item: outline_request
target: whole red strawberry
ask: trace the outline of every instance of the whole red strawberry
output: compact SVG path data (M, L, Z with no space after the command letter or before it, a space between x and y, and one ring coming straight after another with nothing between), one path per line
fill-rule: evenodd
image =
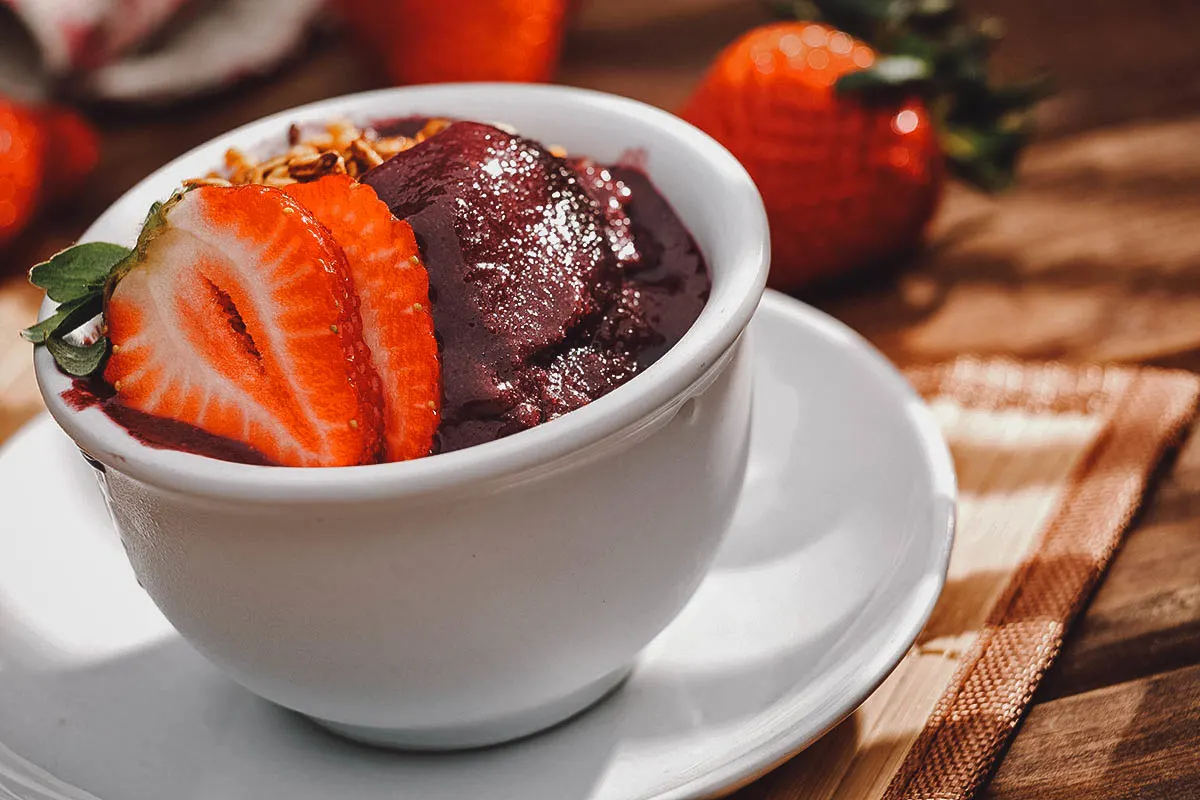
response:
M45 133L36 115L26 108L0 100L0 247L15 236L31 218L40 199L45 167Z
M55 107L43 109L41 115L46 134L48 149L46 185L48 198L52 201L67 199L76 191L95 168L99 159L99 146L96 132L88 121L73 111Z
M936 3L937 12L921 15L918 4L898 2L870 4L826 0L810 4L838 25L792 20L762 26L742 36L720 54L680 114L721 142L743 163L760 188L772 228L772 286L792 291L818 280L897 260L918 246L938 205L946 168L989 189L1005 184L1027 130L1020 112L1038 92L1035 85L1000 91L988 86L984 66L992 38L985 33L972 33L951 6ZM864 30L901 52L884 55L844 29Z
M358 37L372 49L393 83L405 84L459 81L497 81L542 82L551 80L558 60L567 14L568 0L455 0L449 3L436 0L337 0L344 17Z
M59 109L26 106L0 98L0 247L20 233L41 205L70 194L95 166L98 154L95 135L88 123L72 112Z

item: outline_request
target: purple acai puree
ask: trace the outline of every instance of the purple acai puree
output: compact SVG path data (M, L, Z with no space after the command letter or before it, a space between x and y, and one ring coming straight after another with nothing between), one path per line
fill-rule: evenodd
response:
M451 451L496 439L567 413L611 391L659 359L694 323L709 296L710 282L706 264L688 230L638 165L604 167L586 159L557 157L539 143L482 124L460 121L366 173L361 180L372 186L396 215L413 225L429 275L431 303L442 363L443 405L434 451ZM98 378L77 381L62 396L75 409L97 407L145 444L250 464L270 464L263 454L246 444L213 435L185 423L146 414L119 403L108 385ZM386 135L415 135L429 119L412 117L379 126Z
M602 167L589 161L560 159L538 143L481 123L456 122L440 133L403 152L363 176L397 216L413 225L430 277L432 310L442 356L443 404L438 449L449 451L496 439L564 414L609 392L658 359L697 319L711 287L706 265L689 232L642 171L632 167Z
M194 426L175 420L145 413L117 402L114 389L99 378L75 378L71 387L62 393L63 400L77 412L90 408L98 408L143 444L154 448L178 450L227 461L259 465L270 465L274 463L255 448L245 443L214 435Z

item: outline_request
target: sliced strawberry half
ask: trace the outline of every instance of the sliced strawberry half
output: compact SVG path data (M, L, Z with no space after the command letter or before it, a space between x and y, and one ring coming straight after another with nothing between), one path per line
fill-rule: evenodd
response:
M175 198L151 214L134 255L113 272L105 312L111 351L103 377L116 389L118 402L143 412L183 422L212 434L248 444L277 464L295 466L340 466L376 461L381 448L382 428L380 384L362 337L362 326L344 254L330 234L305 207L277 189L259 186L198 188Z
M288 186L285 191L309 209L340 243L347 259L363 322L363 336L383 386L384 405L385 459L394 462L430 454L438 424L441 393L438 351L430 309L428 273L420 258L412 227L394 217L372 188L343 175L330 175L313 182Z

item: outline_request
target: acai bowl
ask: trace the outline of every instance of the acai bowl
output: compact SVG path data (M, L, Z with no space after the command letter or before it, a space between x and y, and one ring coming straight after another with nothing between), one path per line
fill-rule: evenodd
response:
M501 122L523 135L608 164L635 157L689 231L706 260L712 287L693 325L653 363L603 395L560 416L491 441L397 463L326 467L283 467L237 463L145 444L100 409L71 401L74 384L43 347L36 352L36 372L47 407L95 467L137 579L184 638L234 679L257 694L354 738L398 747L447 748L487 745L532 733L582 710L618 685L642 649L679 611L701 582L732 513L747 459L751 380L745 331L763 290L769 258L766 218L753 183L734 158L704 134L662 111L625 99L575 89L481 84L394 89L329 100L278 114L218 137L159 170L126 194L87 231L83 240L134 244L152 203L168 198L181 182L217 168L229 148L268 153L292 127L420 116Z

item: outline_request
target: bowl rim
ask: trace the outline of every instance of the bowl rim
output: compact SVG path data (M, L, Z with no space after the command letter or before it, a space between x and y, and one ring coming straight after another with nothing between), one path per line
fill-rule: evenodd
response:
M564 416L501 439L434 456L402 462L343 467L284 467L241 464L143 444L98 409L75 410L61 395L72 379L59 371L44 347L35 350L35 372L44 401L53 417L83 451L106 466L165 492L247 503L364 501L414 495L517 476L553 466L622 432L653 425L678 398L679 404L701 387L729 353L753 315L764 290L769 262L769 237L766 213L754 182L732 154L706 134L672 114L636 100L587 89L546 85L463 83L388 88L325 99L275 113L212 138L157 169L118 198L86 231L79 241L96 239L96 231L128 215L124 207L145 185L180 170L203 153L221 151L237 142L254 143L295 123L342 115L361 117L371 106L403 96L409 106L438 104L437 113L453 113L453 106L484 93L512 104L557 104L562 112L586 116L615 115L642 125L659 128L695 157L696 168L715 171L726 190L712 199L735 224L728 227L735 242L728 265L720 270L721 294L731 299L719 308L710 300L686 334L653 365L613 391ZM45 298L38 319L50 315L56 304Z

